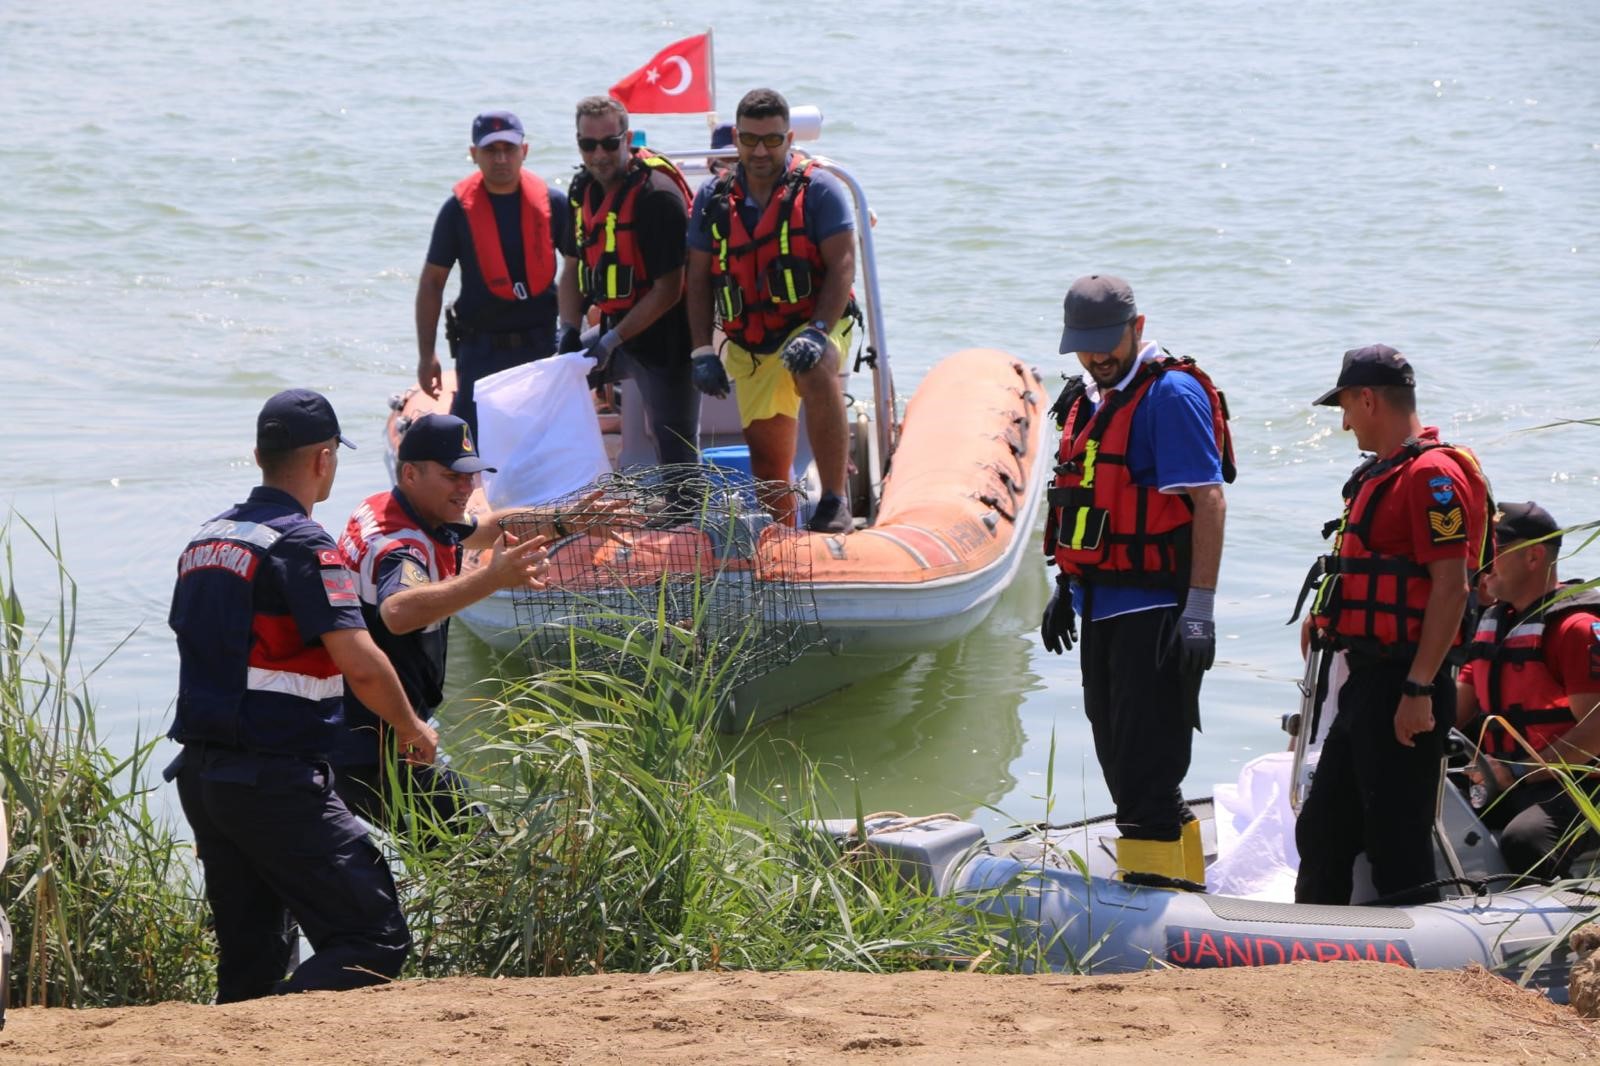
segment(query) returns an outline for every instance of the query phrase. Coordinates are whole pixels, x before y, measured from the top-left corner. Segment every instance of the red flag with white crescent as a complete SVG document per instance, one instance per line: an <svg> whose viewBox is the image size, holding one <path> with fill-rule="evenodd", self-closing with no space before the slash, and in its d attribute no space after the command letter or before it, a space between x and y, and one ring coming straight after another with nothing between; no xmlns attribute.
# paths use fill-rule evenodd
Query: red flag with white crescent
<svg viewBox="0 0 1600 1066"><path fill-rule="evenodd" d="M619 101L630 113L653 114L706 112L714 110L713 72L710 31L675 42L663 49L644 65L611 87L609 95Z"/></svg>

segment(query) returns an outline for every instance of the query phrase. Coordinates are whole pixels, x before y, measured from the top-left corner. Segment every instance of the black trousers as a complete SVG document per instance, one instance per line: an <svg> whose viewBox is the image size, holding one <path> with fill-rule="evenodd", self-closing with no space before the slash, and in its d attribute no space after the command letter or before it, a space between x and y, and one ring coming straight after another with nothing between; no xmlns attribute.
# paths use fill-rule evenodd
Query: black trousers
<svg viewBox="0 0 1600 1066"><path fill-rule="evenodd" d="M1409 666L1409 660L1380 660L1347 653L1348 676L1338 694L1338 712L1328 729L1308 794L1296 822L1296 842L1300 857L1295 902L1348 905L1353 891L1353 862L1364 850L1371 864L1374 886L1381 897L1435 880L1433 830L1444 746L1454 715L1454 683L1444 671L1436 680L1433 701L1434 729L1414 738L1414 748L1401 745L1394 735L1394 719ZM1438 898L1437 890L1416 895L1417 902Z"/></svg>
<svg viewBox="0 0 1600 1066"><path fill-rule="evenodd" d="M180 802L192 830L215 922L218 947L218 1003L228 1003L283 992L347 989L381 982L398 976L411 945L391 871L365 831L334 792L328 765L304 759L188 746L176 778ZM315 952L284 980L294 941L296 921Z"/></svg>
<svg viewBox="0 0 1600 1066"><path fill-rule="evenodd" d="M1536 781L1531 783L1519 782L1497 799L1483 815L1485 823L1499 831L1501 852L1510 870L1519 873L1527 872L1550 880L1569 876L1572 855L1594 845L1594 830L1588 828L1567 845L1558 847L1569 832L1586 822L1577 805L1558 781Z"/></svg>
<svg viewBox="0 0 1600 1066"><path fill-rule="evenodd" d="M1097 758L1114 803L1116 821L1123 836L1137 839L1178 841L1183 824L1195 818L1182 799L1181 784L1190 767L1193 731L1198 725L1198 697L1202 675L1188 675L1180 669L1176 647L1177 607L1142 611L1084 623L1081 653L1085 710L1091 724Z"/></svg>

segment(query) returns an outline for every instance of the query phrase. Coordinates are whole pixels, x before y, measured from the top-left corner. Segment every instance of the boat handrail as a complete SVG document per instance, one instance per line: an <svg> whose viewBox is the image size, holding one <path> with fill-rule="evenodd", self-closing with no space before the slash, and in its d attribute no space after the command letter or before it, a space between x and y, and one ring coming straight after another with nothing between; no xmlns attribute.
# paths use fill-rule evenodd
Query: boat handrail
<svg viewBox="0 0 1600 1066"><path fill-rule="evenodd" d="M897 404L885 335L870 211L864 189L854 176L838 162L826 156L794 149L815 161L821 169L839 179L850 192L856 216L856 231L861 288L857 301L862 310L867 330L866 343L874 390L874 412L880 468L873 488L874 498L881 490L881 482L888 469L898 438ZM692 148L681 152L652 148L658 154L668 156L686 175L709 172L710 160L737 161L737 149L730 147L723 149Z"/></svg>

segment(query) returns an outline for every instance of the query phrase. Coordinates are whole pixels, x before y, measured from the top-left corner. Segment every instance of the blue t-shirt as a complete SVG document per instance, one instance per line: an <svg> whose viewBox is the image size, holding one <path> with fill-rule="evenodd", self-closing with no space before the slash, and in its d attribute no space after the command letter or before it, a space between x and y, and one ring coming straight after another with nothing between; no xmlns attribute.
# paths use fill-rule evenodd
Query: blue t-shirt
<svg viewBox="0 0 1600 1066"><path fill-rule="evenodd" d="M1221 455L1214 435L1212 409L1205 388L1188 373L1172 372L1162 374L1136 406L1128 446L1128 469L1134 484L1168 490L1223 483ZM1133 612L1178 605L1176 590L1099 585L1094 589L1092 619L1099 620ZM1081 583L1073 582L1074 609L1084 614L1084 593ZM1149 341L1141 348L1141 356L1160 350Z"/></svg>
<svg viewBox="0 0 1600 1066"><path fill-rule="evenodd" d="M854 229L855 223L851 197L841 183L831 175L813 168L805 197L805 212L808 236L816 244L840 232ZM709 222L706 215L716 181L707 181L697 192L693 206L687 236L688 246L691 250L710 253L713 249ZM747 196L740 206L741 218L747 230L752 231L759 223L764 207ZM742 166L735 169L743 186ZM787 162L790 169L794 166L795 160L792 155Z"/></svg>
<svg viewBox="0 0 1600 1066"><path fill-rule="evenodd" d="M557 317L556 279L543 292L532 294L528 300L505 301L491 295L477 264L466 213L453 194L442 206L436 218L426 258L427 263L448 269L460 262L460 288L454 304L459 320L470 329L487 333L548 332L553 336ZM527 271L522 238L521 217L522 197L520 191L502 194L488 193L512 283L527 286ZM548 188L552 248L559 253L561 236L571 228L568 200L564 192L554 187Z"/></svg>

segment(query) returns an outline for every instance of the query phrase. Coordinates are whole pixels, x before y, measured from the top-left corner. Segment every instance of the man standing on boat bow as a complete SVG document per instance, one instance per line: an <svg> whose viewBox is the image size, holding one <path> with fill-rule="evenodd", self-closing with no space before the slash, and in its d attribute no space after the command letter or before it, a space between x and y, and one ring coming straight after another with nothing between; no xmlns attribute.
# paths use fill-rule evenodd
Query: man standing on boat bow
<svg viewBox="0 0 1600 1066"><path fill-rule="evenodd" d="M441 395L442 371L435 347L444 291L454 263L461 263L460 291L447 313L446 334L456 361L457 383L450 411L477 430L474 385L481 378L552 354L555 350L557 311L556 260L557 236L569 227L567 198L523 166L528 150L520 120L508 111L482 113L473 121L470 153L479 170L460 181L438 213L417 290L415 312L419 354L417 375L420 387L432 397Z"/></svg>
<svg viewBox="0 0 1600 1066"><path fill-rule="evenodd" d="M1359 449L1369 454L1343 486L1344 514L1323 529L1336 537L1331 551L1314 563L1301 596L1316 588L1311 617L1302 632L1303 649L1313 642L1342 653L1347 671L1308 792L1294 830L1300 858L1295 902L1347 905L1352 899L1354 859L1365 850L1375 889L1383 897L1414 890L1410 903L1438 899L1437 889L1417 889L1435 879L1433 833L1444 741L1454 721L1456 701L1447 655L1459 641L1471 574L1487 561L1489 491L1476 459L1468 450L1440 441L1436 427L1424 427L1417 413L1414 370L1397 349L1376 343L1346 352L1337 383L1314 403L1341 408L1344 428L1353 432Z"/></svg>
<svg viewBox="0 0 1600 1066"><path fill-rule="evenodd" d="M686 182L671 161L644 148L629 148L629 113L617 100L596 96L579 101L576 111L577 143L583 163L567 192L574 225L561 233L563 267L560 280L561 352L586 350L603 380L631 379L637 388L655 442L658 461L665 464L697 464L701 397L690 376L688 323L683 300L686 227L690 195ZM589 307L598 307L602 316L595 337L585 345L579 330Z"/></svg>
<svg viewBox="0 0 1600 1066"><path fill-rule="evenodd" d="M797 444L797 415L803 399L806 410L806 426L823 492L808 527L813 532L848 533L854 528L847 495L848 429L839 370L849 343L854 272L854 218L849 197L836 180L793 152L788 102L771 88L746 93L736 111L737 168L704 185L696 195L688 231L687 300L695 386L708 395L723 396L734 389L755 478L764 483L790 483ZM781 522L792 521L792 497L785 491L767 494L764 502ZM728 343L721 358L712 345L714 321L719 321Z"/></svg>
<svg viewBox="0 0 1600 1066"><path fill-rule="evenodd" d="M1063 429L1046 527L1045 552L1062 568L1040 628L1046 648L1060 655L1077 641L1076 615L1084 614L1081 659L1085 703L1098 758L1116 809L1118 866L1124 872L1204 885L1205 873L1199 823L1182 799L1181 785L1190 765L1193 731L1199 728L1198 690L1216 655L1213 604L1223 544L1225 501L1223 486L1235 473L1224 399L1192 359L1176 359L1143 336L1144 322L1127 281L1106 274L1075 280L1065 299L1061 353L1075 352L1085 373L1069 382L1053 410Z"/></svg>

